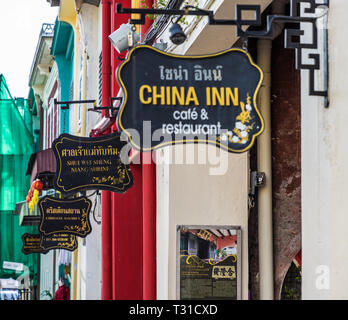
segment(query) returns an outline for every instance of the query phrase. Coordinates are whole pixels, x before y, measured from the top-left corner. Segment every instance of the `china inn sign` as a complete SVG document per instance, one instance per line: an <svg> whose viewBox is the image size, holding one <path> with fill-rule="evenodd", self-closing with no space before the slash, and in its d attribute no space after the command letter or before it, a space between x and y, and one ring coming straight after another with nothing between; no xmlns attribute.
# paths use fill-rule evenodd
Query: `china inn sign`
<svg viewBox="0 0 348 320"><path fill-rule="evenodd" d="M263 72L252 60L249 54L241 49L234 48L214 54L199 56L188 56L169 54L147 45L140 45L133 48L128 54L127 58L119 67L117 71L118 81L123 90L124 96L117 120L118 128L127 135L130 142L134 148L143 151L150 151L169 145L179 143L210 143L229 151L239 153L244 152L251 148L257 136L261 134L264 128L264 123L257 106L257 95L263 79Z"/></svg>

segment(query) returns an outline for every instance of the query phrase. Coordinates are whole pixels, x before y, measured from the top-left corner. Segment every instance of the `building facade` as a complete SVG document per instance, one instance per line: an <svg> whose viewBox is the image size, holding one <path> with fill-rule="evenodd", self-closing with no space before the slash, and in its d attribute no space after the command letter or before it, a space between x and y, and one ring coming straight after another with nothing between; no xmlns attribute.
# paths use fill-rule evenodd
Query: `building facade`
<svg viewBox="0 0 348 320"><path fill-rule="evenodd" d="M141 44L157 47L172 55L202 56L233 48L242 48L264 74L257 101L265 128L248 152L230 153L209 144L190 144L169 146L150 152L131 151L130 166L134 181L132 188L121 194L103 190L84 192L94 203L91 234L78 240L78 249L71 253L70 270L71 300L98 299L179 299L181 292L178 258L182 249L189 252L188 256L202 255L207 259L216 259L218 250L237 253L239 299L345 299L345 220L344 210L346 146L342 140L345 134L344 82L344 32L337 32L338 27L344 27L343 14L347 4L342 0L331 1L261 0L248 1L228 0L167 1L164 7L151 1L110 0L92 1L61 0L48 2L59 9L50 51L39 59L55 57L50 63L38 61L34 68L47 76L43 82L37 77L32 87L41 106L42 150L50 148L54 139L64 132L83 137L101 137L120 130L113 107L120 106L112 98L124 99L124 93L117 77L120 64L127 58L127 50L120 53L111 44L108 36L137 15L116 13L117 2L124 8L156 8L176 9L188 5L213 11L215 19L234 20L237 16L237 5L259 5L261 25L244 26L254 36L238 37L235 25L211 25L206 16L186 16L179 20L187 39L178 46L170 40L172 21L159 15L151 19L147 16L144 24L135 25ZM272 25L273 34L262 38L259 33L267 29L267 17L276 15L297 18L296 24L282 19ZM50 254L42 258L41 274L46 269L59 273L59 263ZM206 230L216 241L208 245L198 230ZM222 248L220 236L237 241L237 249L229 242ZM62 109L53 102L72 101L68 109ZM233 234L223 228L237 226L239 238ZM92 100L104 109L95 109L85 100ZM256 14L246 11L244 19L253 20ZM192 232L181 239L179 232L191 228ZM53 261L42 266L47 257Z"/></svg>

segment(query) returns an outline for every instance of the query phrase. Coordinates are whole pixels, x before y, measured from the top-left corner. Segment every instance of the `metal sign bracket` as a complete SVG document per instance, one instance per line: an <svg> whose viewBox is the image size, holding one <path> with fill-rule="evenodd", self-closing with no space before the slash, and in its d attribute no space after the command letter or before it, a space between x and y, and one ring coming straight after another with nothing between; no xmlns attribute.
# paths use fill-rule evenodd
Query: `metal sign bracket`
<svg viewBox="0 0 348 320"><path fill-rule="evenodd" d="M321 90L315 89L315 77L316 71L320 70L320 53L310 53L306 55L313 63L307 63L303 62L304 49L318 49L318 34L317 21L328 13L329 4L329 0L323 0L322 4L314 0L290 0L290 15L267 15L266 19L267 23L266 29L261 31L249 30L242 30L243 26L259 27L262 25L261 18L261 9L260 5L236 5L236 19L215 19L213 11L202 9L192 6L186 6L181 9L173 9L123 8L121 3L117 3L116 8L116 13L123 14L139 14L141 19L130 19L129 24L144 24L146 15L149 14L173 16L182 16L186 15L201 16L207 16L209 25L236 25L236 34L243 39L253 38L266 39L271 39L273 36L273 23L280 22L294 25L299 28L285 28L285 48L295 49L296 59L296 70L309 70L309 96L320 96L325 98L325 107L328 107L328 77L327 36L327 27L323 25L324 33L324 55L323 59L324 85L325 89ZM304 34L304 30L301 29L301 23L306 23L311 24L312 36L311 43L301 43L301 41L295 41L294 37L298 38ZM242 13L245 11L255 12L255 20L242 19ZM317 8L324 8L324 13L317 16L315 15ZM304 3L307 7L303 9L306 17L301 16L301 7ZM313 16L307 16L308 14Z"/></svg>

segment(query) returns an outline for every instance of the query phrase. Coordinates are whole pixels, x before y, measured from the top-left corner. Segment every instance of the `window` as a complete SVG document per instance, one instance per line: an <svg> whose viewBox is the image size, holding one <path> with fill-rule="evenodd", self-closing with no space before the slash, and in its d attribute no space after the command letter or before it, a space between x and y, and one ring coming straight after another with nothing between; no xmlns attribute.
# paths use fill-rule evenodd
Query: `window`
<svg viewBox="0 0 348 320"><path fill-rule="evenodd" d="M54 104L54 99L58 99L58 92L56 91L54 96L50 99L48 108L47 108L46 112L46 116L45 127L46 127L45 134L45 147L46 149L51 147L53 140L57 138L59 136L60 132L60 114L59 110L60 108Z"/></svg>

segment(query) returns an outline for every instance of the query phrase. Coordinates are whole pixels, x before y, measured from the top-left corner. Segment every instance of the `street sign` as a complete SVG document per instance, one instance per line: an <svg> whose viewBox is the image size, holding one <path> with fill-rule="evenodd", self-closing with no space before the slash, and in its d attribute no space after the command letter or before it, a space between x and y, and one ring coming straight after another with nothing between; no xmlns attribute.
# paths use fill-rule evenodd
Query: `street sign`
<svg viewBox="0 0 348 320"><path fill-rule="evenodd" d="M45 254L49 251L47 250L45 250L40 246L41 236L40 234L31 234L25 233L22 237L22 241L23 243L22 248L22 252L25 254L40 253Z"/></svg>
<svg viewBox="0 0 348 320"><path fill-rule="evenodd" d="M23 263L19 263L15 262L4 261L3 264L3 268L5 269L9 269L17 271L23 271L24 266Z"/></svg>
<svg viewBox="0 0 348 320"><path fill-rule="evenodd" d="M117 78L124 95L117 119L118 128L127 135L133 147L142 151L149 151L173 144L187 143L209 143L229 151L239 153L244 152L251 148L257 136L261 134L264 128L264 123L257 106L257 95L263 79L263 72L252 60L250 55L242 49L234 48L214 54L198 56L187 56L170 54L146 45L140 45L133 48L129 53L126 60L120 65L117 71Z"/></svg>
<svg viewBox="0 0 348 320"><path fill-rule="evenodd" d="M100 137L93 138L74 136L67 134L61 134L57 139L53 141L52 147L57 163L57 169L54 183L55 189L63 193L74 193L82 190L91 189L107 190L119 193L123 193L133 185L133 178L128 165L124 164L121 159L121 150L128 143L120 140L120 133L114 133L109 135Z"/></svg>
<svg viewBox="0 0 348 320"><path fill-rule="evenodd" d="M39 227L40 233L47 235L55 233L71 233L83 238L92 231L89 219L89 215L92 204L91 200L85 197L70 199L61 199L44 196L38 203L41 215L41 221Z"/></svg>
<svg viewBox="0 0 348 320"><path fill-rule="evenodd" d="M46 254L49 250L56 249L63 249L71 251L77 250L78 245L76 237L74 234L62 233L57 233L51 234L46 236L42 234L29 234L27 233L22 236L23 245L22 248L22 252L25 254L37 253Z"/></svg>

